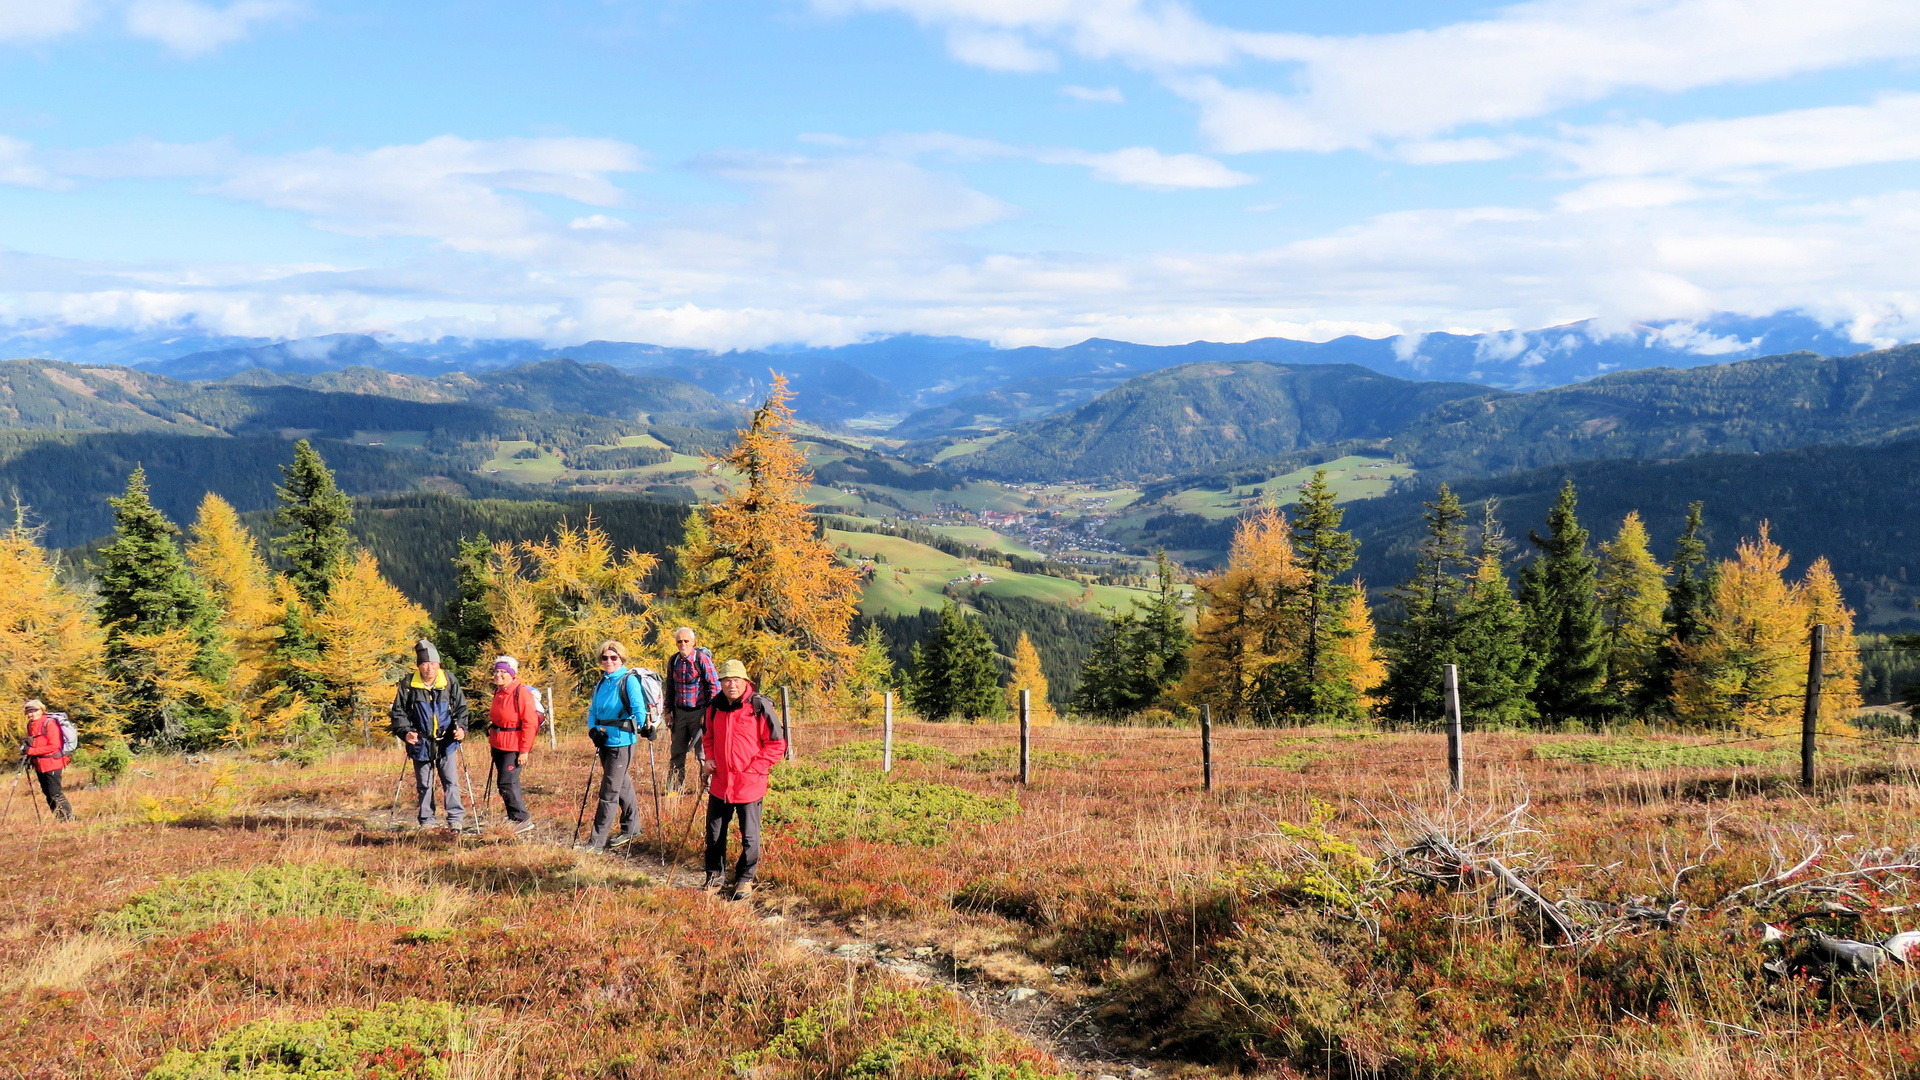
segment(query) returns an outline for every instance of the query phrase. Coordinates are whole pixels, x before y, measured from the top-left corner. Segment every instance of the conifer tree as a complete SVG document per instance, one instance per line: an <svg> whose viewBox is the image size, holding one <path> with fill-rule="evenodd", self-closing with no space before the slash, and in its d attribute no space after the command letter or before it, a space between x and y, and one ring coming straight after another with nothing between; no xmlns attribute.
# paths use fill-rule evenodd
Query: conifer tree
<svg viewBox="0 0 1920 1080"><path fill-rule="evenodd" d="M43 699L51 710L66 712L94 738L111 738L120 732L116 682L100 668L99 659L105 647L105 633L93 618L86 595L60 581L56 563L18 513L13 527L0 534L0 697L14 704L33 697ZM18 734L19 714L17 709L6 715L6 731Z"/></svg>
<svg viewBox="0 0 1920 1080"><path fill-rule="evenodd" d="M276 595L272 576L254 540L231 505L210 491L200 505L186 552L188 564L219 610L220 621L234 648L234 662L228 672L225 694L239 713L239 726L228 734L232 740L247 744L264 735L277 733L275 720L287 704L275 655L285 619L285 607Z"/></svg>
<svg viewBox="0 0 1920 1080"><path fill-rule="evenodd" d="M1336 581L1353 566L1359 545L1352 535L1339 529L1345 512L1338 508L1324 469L1316 470L1295 507L1292 529L1294 559L1302 580L1293 602L1300 607L1301 658L1286 675L1279 694L1281 707L1289 714L1317 719L1357 720L1360 714L1359 693L1335 643L1344 632L1350 587Z"/></svg>
<svg viewBox="0 0 1920 1080"><path fill-rule="evenodd" d="M1637 511L1628 512L1615 539L1599 544L1600 560L1596 589L1606 634L1606 666L1605 697L1611 709L1631 709L1645 699L1647 687L1657 674L1659 648L1664 636L1664 617L1668 604L1665 572L1649 551L1647 534Z"/></svg>
<svg viewBox="0 0 1920 1080"><path fill-rule="evenodd" d="M1511 727L1531 721L1537 715L1529 696L1535 679L1533 656L1526 642L1526 618L1510 586L1504 564L1508 544L1496 515L1497 500L1489 497L1484 505L1478 553L1459 611L1457 646L1463 725L1472 730Z"/></svg>
<svg viewBox="0 0 1920 1080"><path fill-rule="evenodd" d="M1577 521L1577 493L1569 478L1548 513L1548 536L1530 532L1529 538L1542 554L1522 574L1522 604L1539 662L1533 700L1544 720L1596 723L1605 712L1605 628L1596 598L1596 562L1587 549L1588 533Z"/></svg>
<svg viewBox="0 0 1920 1080"><path fill-rule="evenodd" d="M712 461L733 471L740 479L725 501L702 508L704 528L690 531L676 554L683 571L678 591L682 609L690 609L717 651L743 659L765 685L786 684L802 687L832 683L843 675L854 653L849 637L860 588L856 569L842 563L818 531L801 494L812 476L791 434L793 415L785 377L775 375L769 397L754 413L727 454Z"/></svg>
<svg viewBox="0 0 1920 1080"><path fill-rule="evenodd" d="M854 658L846 675L836 687L836 700L844 716L861 721L871 721L883 708L882 695L895 687L896 677L895 667L884 635L877 624L869 624L855 646Z"/></svg>
<svg viewBox="0 0 1920 1080"><path fill-rule="evenodd" d="M219 622L219 608L188 570L176 540L181 531L152 505L144 469L136 466L123 495L110 499L116 522L113 542L100 551L95 573L100 595L99 619L107 634L107 668L122 685L122 702L132 736L188 747L204 747L223 735L232 720L223 691L234 659Z"/></svg>
<svg viewBox="0 0 1920 1080"><path fill-rule="evenodd" d="M1443 718L1443 665L1458 662L1458 609L1465 590L1460 574L1467 564L1464 509L1449 485L1441 484L1434 501L1425 504L1426 539L1422 543L1414 574L1394 591L1404 611L1389 645L1389 671L1385 689L1387 714L1395 721L1437 723Z"/></svg>
<svg viewBox="0 0 1920 1080"><path fill-rule="evenodd" d="M1378 649L1376 630L1367 598L1364 582L1356 579L1347 593L1346 608L1341 621L1342 632L1334 637L1334 648L1356 696L1359 713L1363 716L1377 710L1381 703L1379 693L1387 678L1387 666Z"/></svg>
<svg viewBox="0 0 1920 1080"><path fill-rule="evenodd" d="M367 725L382 693L394 683L413 661L412 645L430 625L427 613L384 579L373 555L360 549L333 583L325 606L312 621L320 644L318 659L307 661L309 674L323 686L332 724L342 734Z"/></svg>
<svg viewBox="0 0 1920 1080"><path fill-rule="evenodd" d="M1158 556L1158 587L1153 599L1137 603L1132 611L1110 615L1107 630L1084 664L1074 700L1075 708L1100 716L1113 717L1148 708L1186 675L1193 634L1186 624L1172 563L1162 550Z"/></svg>
<svg viewBox="0 0 1920 1080"><path fill-rule="evenodd" d="M1828 559L1822 555L1811 565L1797 593L1801 603L1809 642L1812 625L1825 625L1823 668L1819 722L1823 730L1840 731L1862 702L1860 683L1862 663L1854 630L1854 612L1847 607ZM1805 677L1800 681L1804 694Z"/></svg>
<svg viewBox="0 0 1920 1080"><path fill-rule="evenodd" d="M907 690L909 703L921 716L938 721L956 715L970 721L999 715L1002 706L991 638L975 619L967 618L950 599L942 609L939 624L925 642L914 646Z"/></svg>
<svg viewBox="0 0 1920 1080"><path fill-rule="evenodd" d="M294 462L281 466L285 484L275 488L280 501L274 523L286 531L273 542L291 565L287 575L309 608L318 608L348 559L350 540L346 527L352 518L349 498L336 486L334 474L305 438L296 442Z"/></svg>
<svg viewBox="0 0 1920 1080"><path fill-rule="evenodd" d="M1676 677L1675 711L1681 719L1698 725L1719 728L1738 727L1766 733L1786 732L1798 721L1805 682L1807 617L1795 590L1783 578L1789 555L1771 540L1769 524L1761 522L1757 537L1740 541L1734 558L1720 564L1693 643L1679 646L1680 667Z"/></svg>
<svg viewBox="0 0 1920 1080"><path fill-rule="evenodd" d="M1654 669L1642 691L1638 704L1642 711L1672 708L1677 687L1676 680L1682 664L1681 651L1684 646L1697 645L1714 586L1712 569L1706 566L1706 543L1701 535L1703 526L1703 502L1690 503L1684 528L1667 565L1668 601L1663 620L1663 635L1656 652Z"/></svg>
<svg viewBox="0 0 1920 1080"><path fill-rule="evenodd" d="M1006 691L1007 712L1017 718L1020 690L1029 691L1029 720L1035 726L1054 723L1055 714L1047 698L1049 684L1041 670L1039 654L1026 632L1022 631L1018 637L1013 655L1012 672Z"/></svg>
<svg viewBox="0 0 1920 1080"><path fill-rule="evenodd" d="M437 645L450 666L454 671L467 671L483 660L490 664L492 657L481 657L482 647L495 635L486 597L491 587L490 566L493 554L492 546L484 532L473 538L461 537L453 560L456 570L455 594L448 600L443 616L438 622Z"/></svg>
<svg viewBox="0 0 1920 1080"><path fill-rule="evenodd" d="M1271 720L1278 672L1301 657L1298 595L1305 581L1295 559L1289 523L1274 505L1268 505L1241 519L1236 528L1225 569L1195 582L1200 603L1189 670L1178 696L1191 705L1208 704L1225 721Z"/></svg>
<svg viewBox="0 0 1920 1080"><path fill-rule="evenodd" d="M553 718L577 715L577 698L582 688L576 665L556 660L548 638L549 613L545 610L541 595L526 573L526 564L517 545L504 541L493 544L486 575L485 616L490 635L477 651L477 661L468 669L467 681L477 694L489 685L492 656L511 655L518 661L521 680L529 685L549 688L554 699L548 706Z"/></svg>

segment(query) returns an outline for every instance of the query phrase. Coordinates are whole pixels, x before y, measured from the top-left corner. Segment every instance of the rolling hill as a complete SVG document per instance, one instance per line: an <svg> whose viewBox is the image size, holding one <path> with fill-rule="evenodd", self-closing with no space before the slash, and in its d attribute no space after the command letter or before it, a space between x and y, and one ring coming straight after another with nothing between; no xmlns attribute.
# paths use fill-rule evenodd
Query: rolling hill
<svg viewBox="0 0 1920 1080"><path fill-rule="evenodd" d="M1243 459L1268 457L1300 448L1391 437L1435 406L1462 399L1498 400L1510 395L1472 384L1416 382L1393 378L1353 365L1286 365L1258 362L1190 364L1138 377L1069 413L1019 425L1010 436L948 465L976 476L1013 480L1136 480L1166 476Z"/></svg>

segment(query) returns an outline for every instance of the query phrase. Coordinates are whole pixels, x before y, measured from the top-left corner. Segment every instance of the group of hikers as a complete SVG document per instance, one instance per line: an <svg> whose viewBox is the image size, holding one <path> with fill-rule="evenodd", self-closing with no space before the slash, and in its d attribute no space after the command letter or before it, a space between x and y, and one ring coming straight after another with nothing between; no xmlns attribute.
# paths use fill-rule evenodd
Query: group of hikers
<svg viewBox="0 0 1920 1080"><path fill-rule="evenodd" d="M595 652L603 674L591 694L586 730L596 749L600 784L588 849L601 852L633 842L641 833L640 806L629 774L638 739L654 740L664 731L671 741L667 791L680 793L685 783L687 755L692 754L707 794L704 891L743 900L752 897L761 848L762 809L771 770L786 755L786 733L779 714L767 697L757 692L742 660L730 659L717 667L690 627L680 627L664 679L647 668L630 666L627 647L619 641L604 641ZM419 828L435 827L437 798L449 829L461 829L466 817L459 779L470 718L468 697L460 682L445 671L435 644L425 638L415 643L415 670L397 682L389 726L412 764ZM538 693L521 680L518 661L509 655L495 658L490 675L493 690L487 717L492 773L512 827L523 833L534 827L520 781L544 717ZM23 766L30 762L48 806L61 821L73 815L60 782L78 739L65 715L48 712L42 701L26 701L26 741L21 750ZM737 819L742 849L730 879L724 870L728 833Z"/></svg>

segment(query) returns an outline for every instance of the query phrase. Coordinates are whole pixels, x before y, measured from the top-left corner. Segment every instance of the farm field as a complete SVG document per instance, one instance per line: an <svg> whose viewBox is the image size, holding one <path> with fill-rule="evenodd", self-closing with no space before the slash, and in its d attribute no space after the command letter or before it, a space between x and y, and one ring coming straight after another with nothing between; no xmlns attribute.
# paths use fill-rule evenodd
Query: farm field
<svg viewBox="0 0 1920 1080"><path fill-rule="evenodd" d="M713 902L689 887L695 867L679 837L691 799L670 796L659 828L637 764L647 837L623 855L578 854L565 846L590 750L578 734L528 765L535 833L412 831L387 813L399 755L355 749L305 769L222 754L194 760L145 758L115 787L74 791L79 824L24 828L26 806L13 805L0 876L20 905L0 948L14 1013L0 1074L33 1077L282 1076L239 1063L331 1047L340 1075L400 1077L1097 1077L1145 1069L1154 1077L1830 1077L1908 1074L1917 1054L1914 973L1889 960L1875 977L1837 974L1807 961L1812 929L1873 941L1915 921L1905 912L1842 918L1830 910L1907 905L1920 753L1912 744L1834 740L1815 790L1799 791L1790 750L1755 740L1469 734L1464 793L1448 794L1439 736L1322 729L1216 731L1214 790L1202 789L1196 731L1059 725L1035 729L1033 783L1019 786L1014 726L899 722L892 775L880 773L877 726L818 717L803 706L795 724L797 760L776 768L760 892L751 904ZM1539 911L1482 874L1496 860L1552 902L1579 939L1569 948ZM1409 854L1431 836L1462 847L1466 869ZM1762 942L1763 919L1793 931L1784 948Z"/></svg>
<svg viewBox="0 0 1920 1080"><path fill-rule="evenodd" d="M1416 470L1405 463L1350 455L1321 464L1278 475L1256 482L1236 486L1228 491L1200 489L1190 489L1168 496L1154 504L1167 510L1195 514L1211 518L1230 517L1258 506L1269 493L1284 505L1297 501L1300 486L1311 479L1316 470L1325 468L1338 503L1386 495L1394 481L1415 475Z"/></svg>
<svg viewBox="0 0 1920 1080"><path fill-rule="evenodd" d="M931 530L966 544L984 549L998 551L1038 560L1045 558L1044 554L1027 545L1021 540L1001 534L989 528L978 526L932 526Z"/></svg>
<svg viewBox="0 0 1920 1080"><path fill-rule="evenodd" d="M843 546L857 556L886 559L876 563L875 577L862 590L861 610L868 613L904 614L944 606L946 584L978 572L994 580L965 589L998 596L1029 597L1097 611L1104 605L1126 610L1149 594L1142 590L1106 585L1085 585L1059 577L1018 573L999 566L983 565L898 537L828 529L827 538L837 549Z"/></svg>

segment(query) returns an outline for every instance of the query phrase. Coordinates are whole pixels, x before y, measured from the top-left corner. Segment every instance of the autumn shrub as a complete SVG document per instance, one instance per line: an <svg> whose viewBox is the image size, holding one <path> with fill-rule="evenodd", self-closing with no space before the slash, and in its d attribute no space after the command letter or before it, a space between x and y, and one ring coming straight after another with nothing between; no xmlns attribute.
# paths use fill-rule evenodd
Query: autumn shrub
<svg viewBox="0 0 1920 1080"><path fill-rule="evenodd" d="M981 795L954 786L918 780L895 780L883 774L848 767L792 763L773 771L766 811L767 828L787 830L799 842L815 844L850 838L914 846L930 846L946 842L957 828L970 824L999 822L1018 811L1016 798Z"/></svg>
<svg viewBox="0 0 1920 1080"><path fill-rule="evenodd" d="M173 1050L148 1074L147 1080L346 1080L357 1077L377 1077L383 1080L441 1080L449 1075L449 1059L469 1047L464 1016L450 1004L409 1000L383 1004L373 1009L343 1008L330 1010L317 1020L262 1019L245 1024L201 1051Z"/></svg>
<svg viewBox="0 0 1920 1080"><path fill-rule="evenodd" d="M98 747L81 746L73 756L72 767L84 768L89 770L92 785L98 787L110 786L123 776L132 763L132 755L128 743L123 739L109 739Z"/></svg>
<svg viewBox="0 0 1920 1080"><path fill-rule="evenodd" d="M346 868L304 865L270 865L241 870L208 870L180 879L171 879L132 898L127 904L101 920L100 929L137 936L184 932L226 921L326 917L370 921L404 921L417 914L422 902L416 898L395 896L373 885L362 872Z"/></svg>
<svg viewBox="0 0 1920 1080"><path fill-rule="evenodd" d="M853 1080L891 1080L896 1077L964 1077L968 1080L1067 1080L1066 1075L1051 1071L1044 1059L1003 1030L985 1023L943 989L869 984L856 1005L852 1000L827 1002L788 1018L780 1034L762 1048L737 1055L731 1062L738 1075L763 1075L753 1070L791 1065L809 1075L831 1075ZM857 1020L890 1032L850 1055L843 1049Z"/></svg>
<svg viewBox="0 0 1920 1080"><path fill-rule="evenodd" d="M990 747L971 752L957 762L958 767L970 772L983 773L1004 773L1017 772L1019 765L1019 747L1015 745ZM1103 754L1074 752L1032 747L1029 758L1032 768L1069 769L1084 768L1107 756Z"/></svg>

